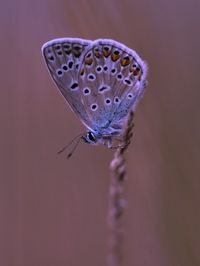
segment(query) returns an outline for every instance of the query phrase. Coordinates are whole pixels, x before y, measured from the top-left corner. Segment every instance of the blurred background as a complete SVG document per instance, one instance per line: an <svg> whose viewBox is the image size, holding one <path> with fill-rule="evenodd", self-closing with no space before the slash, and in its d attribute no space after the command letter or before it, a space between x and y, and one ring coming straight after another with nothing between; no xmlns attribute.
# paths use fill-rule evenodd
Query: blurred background
<svg viewBox="0 0 200 266"><path fill-rule="evenodd" d="M200 209L200 127L199 118L200 76L199 72L200 22L200 1L128 0L91 1L77 0L54 0L34 1L29 0L7 1L1 1L0 16L1 59L0 120L1 124L0 141L0 266L52 266L105 265L108 231L106 222L108 203L108 193L110 177L109 166L114 152L103 146L92 146L82 143L70 160L66 160L66 154L57 156L56 152L83 130L84 126L71 111L51 80L41 54L41 47L44 42L61 37L78 37L87 39L108 38L117 40L136 50L149 64L148 89L138 107L135 117L134 136L127 155L128 173L125 190L128 204L124 218L125 241L124 246L124 265L129 266L180 266L193 266L200 265Z"/></svg>

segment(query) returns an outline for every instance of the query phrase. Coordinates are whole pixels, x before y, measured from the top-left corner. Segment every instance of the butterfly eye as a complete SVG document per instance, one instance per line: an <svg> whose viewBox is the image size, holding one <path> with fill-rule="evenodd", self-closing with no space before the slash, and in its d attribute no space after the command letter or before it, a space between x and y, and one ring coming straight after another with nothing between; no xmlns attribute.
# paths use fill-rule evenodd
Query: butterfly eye
<svg viewBox="0 0 200 266"><path fill-rule="evenodd" d="M89 132L88 135L88 137L91 141L96 142L96 140L95 135L91 132Z"/></svg>
<svg viewBox="0 0 200 266"><path fill-rule="evenodd" d="M82 136L82 139L86 142L90 144L96 143L97 142L97 138L93 132L88 132Z"/></svg>
<svg viewBox="0 0 200 266"><path fill-rule="evenodd" d="M86 134L86 140L85 138L86 142L91 143L95 143L97 140L95 135L93 134L95 133L89 132Z"/></svg>

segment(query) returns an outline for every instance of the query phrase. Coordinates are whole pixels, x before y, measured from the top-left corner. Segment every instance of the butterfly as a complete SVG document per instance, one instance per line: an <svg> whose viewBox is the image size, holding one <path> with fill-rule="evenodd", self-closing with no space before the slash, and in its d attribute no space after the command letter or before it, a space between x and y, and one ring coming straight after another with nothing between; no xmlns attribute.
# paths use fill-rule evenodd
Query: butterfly
<svg viewBox="0 0 200 266"><path fill-rule="evenodd" d="M113 147L114 140L123 136L123 126L130 110L135 111L137 105L145 90L147 83L146 79L147 73L147 65L139 56L135 51L116 41L109 39L98 39L93 41L77 38L62 38L55 39L46 43L42 46L42 52L50 74L57 86L59 90L74 112L86 127L87 131L80 137L86 142L90 144L104 144L111 148Z"/></svg>

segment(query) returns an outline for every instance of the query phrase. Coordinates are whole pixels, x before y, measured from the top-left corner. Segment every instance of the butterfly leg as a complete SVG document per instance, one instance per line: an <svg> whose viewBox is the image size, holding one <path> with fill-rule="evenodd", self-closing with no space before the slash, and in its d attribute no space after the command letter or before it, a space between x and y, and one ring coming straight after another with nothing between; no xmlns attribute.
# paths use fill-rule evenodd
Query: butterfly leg
<svg viewBox="0 0 200 266"><path fill-rule="evenodd" d="M109 149L113 148L112 147L112 139L110 138L106 140L108 141L105 142L105 146L106 144Z"/></svg>
<svg viewBox="0 0 200 266"><path fill-rule="evenodd" d="M110 147L112 149L116 149L121 148L119 149L126 148L124 147L128 144L124 145L126 144L120 144Z"/></svg>
<svg viewBox="0 0 200 266"><path fill-rule="evenodd" d="M122 137L120 136L113 136L115 135L109 136L111 135L105 136L105 134L103 138L104 140L104 145L107 145L108 148L111 149L123 148L124 146L124 144L122 144ZM114 142L120 142L115 144L117 145L114 145Z"/></svg>

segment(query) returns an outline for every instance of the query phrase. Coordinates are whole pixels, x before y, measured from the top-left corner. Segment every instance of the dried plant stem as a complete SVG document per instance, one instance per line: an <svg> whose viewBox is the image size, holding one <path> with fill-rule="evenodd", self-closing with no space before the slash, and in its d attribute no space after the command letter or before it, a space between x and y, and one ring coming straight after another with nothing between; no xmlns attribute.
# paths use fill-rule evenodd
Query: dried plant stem
<svg viewBox="0 0 200 266"><path fill-rule="evenodd" d="M134 125L133 122L134 113L130 111L124 130L124 135L122 141L122 147L118 148L115 153L110 165L111 173L111 179L109 195L109 202L108 219L110 231L109 244L108 260L107 266L122 266L122 251L123 239L122 218L126 202L123 196L124 183L126 171L126 161L124 157L124 153L127 149L131 139L132 135L132 130Z"/></svg>

